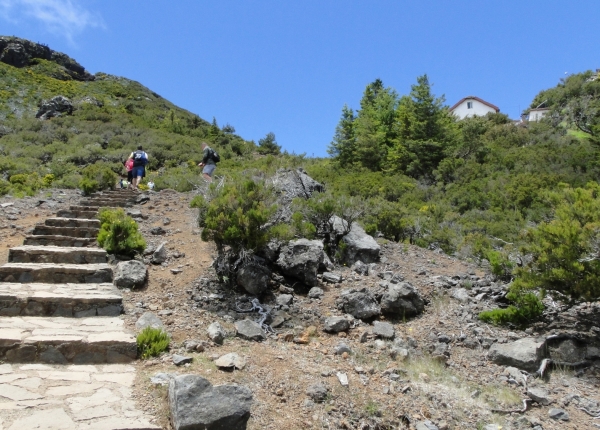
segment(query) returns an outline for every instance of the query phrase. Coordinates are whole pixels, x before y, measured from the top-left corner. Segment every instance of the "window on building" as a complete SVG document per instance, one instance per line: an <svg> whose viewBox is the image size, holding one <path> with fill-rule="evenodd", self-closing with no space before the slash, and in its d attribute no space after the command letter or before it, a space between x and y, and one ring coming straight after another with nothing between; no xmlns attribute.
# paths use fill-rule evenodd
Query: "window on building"
<svg viewBox="0 0 600 430"><path fill-rule="evenodd" d="M467 102L467 107L468 109L472 109L473 107L473 102L469 102L471 101Z"/></svg>

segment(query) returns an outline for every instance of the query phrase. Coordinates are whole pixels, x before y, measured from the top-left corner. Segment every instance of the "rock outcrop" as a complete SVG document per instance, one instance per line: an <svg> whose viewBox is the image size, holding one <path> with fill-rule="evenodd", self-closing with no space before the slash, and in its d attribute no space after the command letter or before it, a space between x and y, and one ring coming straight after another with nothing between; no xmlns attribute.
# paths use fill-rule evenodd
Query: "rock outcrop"
<svg viewBox="0 0 600 430"><path fill-rule="evenodd" d="M307 199L311 197L314 192L324 192L324 186L307 175L302 168L295 170L280 169L271 180L271 182L276 190L278 205L278 210L273 219L279 222L290 222L292 214L291 205L292 200L299 197Z"/></svg>
<svg viewBox="0 0 600 430"><path fill-rule="evenodd" d="M410 317L415 316L423 312L424 308L424 302L418 290L409 283L405 282L402 282L398 284L388 284L388 291L382 296L381 303L381 309L383 313L390 314L399 317Z"/></svg>
<svg viewBox="0 0 600 430"><path fill-rule="evenodd" d="M285 275L298 279L308 286L316 286L318 283L317 272L324 259L324 254L323 243L317 240L299 239L290 242L283 247L276 264Z"/></svg>
<svg viewBox="0 0 600 430"><path fill-rule="evenodd" d="M344 259L347 264L351 265L358 261L365 263L373 263L379 261L380 247L373 237L367 234L357 223L353 223L349 233L342 237L342 241L345 245L344 254Z"/></svg>
<svg viewBox="0 0 600 430"><path fill-rule="evenodd" d="M43 101L37 113L36 114L36 118L42 119L42 120L60 116L64 114L70 115L73 111L73 106L70 100L63 96L59 95L52 98L52 99Z"/></svg>

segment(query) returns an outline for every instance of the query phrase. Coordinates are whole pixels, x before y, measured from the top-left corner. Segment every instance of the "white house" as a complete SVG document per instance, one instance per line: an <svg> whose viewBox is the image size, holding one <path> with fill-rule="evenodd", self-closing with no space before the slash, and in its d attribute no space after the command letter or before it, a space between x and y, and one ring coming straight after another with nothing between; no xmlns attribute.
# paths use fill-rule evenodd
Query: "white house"
<svg viewBox="0 0 600 430"><path fill-rule="evenodd" d="M549 108L533 108L535 109L530 109L528 119L531 122L537 122L541 120L550 110Z"/></svg>
<svg viewBox="0 0 600 430"><path fill-rule="evenodd" d="M475 96L467 96L450 108L450 112L457 116L460 120L468 117L479 116L484 116L488 113L497 113L501 110L496 106L482 99Z"/></svg>

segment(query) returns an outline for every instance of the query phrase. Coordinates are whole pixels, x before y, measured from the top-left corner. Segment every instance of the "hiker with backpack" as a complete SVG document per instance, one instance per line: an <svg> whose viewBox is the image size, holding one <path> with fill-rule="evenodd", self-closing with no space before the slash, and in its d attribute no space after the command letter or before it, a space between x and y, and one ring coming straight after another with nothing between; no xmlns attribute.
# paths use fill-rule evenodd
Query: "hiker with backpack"
<svg viewBox="0 0 600 430"><path fill-rule="evenodd" d="M143 151L142 145L139 145L136 151L131 153L128 159L133 160L132 177L133 177L132 184L132 189L137 189L142 179L145 175L145 167L148 163L148 154Z"/></svg>
<svg viewBox="0 0 600 430"><path fill-rule="evenodd" d="M212 182L212 176L216 167L216 163L220 162L220 156L214 150L210 148L206 142L202 142L203 157L201 162L197 165L200 167L203 167L202 173L204 178L207 182Z"/></svg>

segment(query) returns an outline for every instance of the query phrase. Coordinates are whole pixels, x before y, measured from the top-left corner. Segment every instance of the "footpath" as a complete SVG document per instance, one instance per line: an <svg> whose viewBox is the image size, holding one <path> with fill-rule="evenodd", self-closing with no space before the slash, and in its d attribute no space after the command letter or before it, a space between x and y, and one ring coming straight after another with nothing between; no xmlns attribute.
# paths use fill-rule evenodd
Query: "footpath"
<svg viewBox="0 0 600 430"><path fill-rule="evenodd" d="M135 199L135 194L128 191L113 191L92 196L36 226L31 235L26 236L23 245L9 249L8 263L0 267L0 430L49 429L83 430L104 429L154 430L161 428L150 423L154 420L137 409L132 399L132 387L136 376L135 369L130 363L136 359L137 351L135 336L124 328L122 294L113 284L113 272L105 251L97 247L96 239L100 226L97 214L100 207L130 207Z"/></svg>

